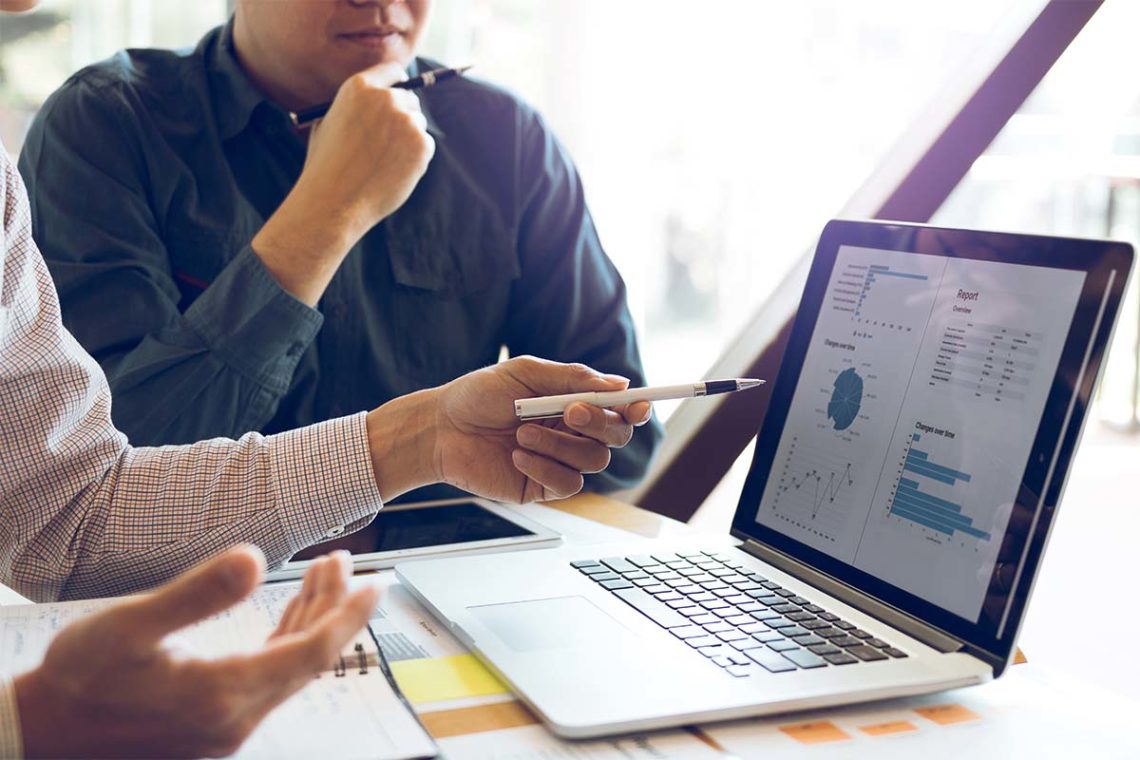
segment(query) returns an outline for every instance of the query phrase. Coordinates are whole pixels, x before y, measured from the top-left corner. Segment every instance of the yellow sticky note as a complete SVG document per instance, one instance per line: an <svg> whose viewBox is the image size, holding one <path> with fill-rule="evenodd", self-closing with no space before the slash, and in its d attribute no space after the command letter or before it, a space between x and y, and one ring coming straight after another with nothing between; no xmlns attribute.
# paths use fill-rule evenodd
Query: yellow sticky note
<svg viewBox="0 0 1140 760"><path fill-rule="evenodd" d="M412 703L417 705L462 698L509 693L509 689L472 654L463 654L454 656L397 661L391 663L391 670L401 690Z"/></svg>

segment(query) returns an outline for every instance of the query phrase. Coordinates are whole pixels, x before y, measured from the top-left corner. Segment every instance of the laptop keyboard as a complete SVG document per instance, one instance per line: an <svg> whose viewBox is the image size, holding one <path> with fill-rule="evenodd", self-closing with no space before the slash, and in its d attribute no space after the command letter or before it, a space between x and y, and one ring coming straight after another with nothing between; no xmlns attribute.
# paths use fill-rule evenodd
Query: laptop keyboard
<svg viewBox="0 0 1140 760"><path fill-rule="evenodd" d="M759 574L750 571L745 564L717 551L615 557L571 562L574 567L735 677L746 677L763 672L775 673L848 665L907 657L906 653Z"/></svg>

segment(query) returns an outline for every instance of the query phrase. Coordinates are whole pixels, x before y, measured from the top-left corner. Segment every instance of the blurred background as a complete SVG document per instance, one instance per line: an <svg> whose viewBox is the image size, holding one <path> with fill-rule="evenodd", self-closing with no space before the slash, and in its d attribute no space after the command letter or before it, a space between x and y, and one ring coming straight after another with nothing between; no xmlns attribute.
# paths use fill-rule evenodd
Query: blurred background
<svg viewBox="0 0 1140 760"><path fill-rule="evenodd" d="M1043 5L1042 0L960 0L950 4L906 0L718 0L701 4L676 0L437 0L424 53L450 64L476 63L475 74L515 91L538 107L576 158L603 243L627 281L650 383L691 381L715 363L797 263L810 252L822 226L889 160L909 131L940 106L936 99L985 60L995 40L1025 27ZM934 216L934 223L1037 233L1121 238L1140 245L1140 0L1106 0ZM1140 416L1140 306L1135 276L1068 493L1051 551L1023 639L1030 655L1072 659L1068 625L1074 594L1117 611L1109 586L1098 600L1087 595L1107 577L1131 577L1132 536L1140 532ZM45 0L40 10L24 16L0 18L0 139L14 156L35 108L72 72L125 46L185 47L228 16L227 0ZM726 528L751 454L747 449L692 519L699 527ZM1140 695L1140 666L1117 667L1110 658L1090 666L1102 683ZM668 418L674 407L660 404L658 414Z"/></svg>

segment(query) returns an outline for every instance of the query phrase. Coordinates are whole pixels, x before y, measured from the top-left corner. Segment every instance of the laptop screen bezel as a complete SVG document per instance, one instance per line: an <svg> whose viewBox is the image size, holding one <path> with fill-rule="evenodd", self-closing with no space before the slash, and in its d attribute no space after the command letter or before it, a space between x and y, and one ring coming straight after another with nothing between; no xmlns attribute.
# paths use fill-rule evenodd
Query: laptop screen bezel
<svg viewBox="0 0 1140 760"><path fill-rule="evenodd" d="M999 670L1012 654L1017 633L1115 320L1122 300L1133 257L1131 246L1119 242L962 230L901 223L834 220L824 227L773 391L731 528L735 537L761 543L872 598L940 630L989 655ZM1013 543L1002 552L1019 560L1015 583L995 566L978 622L967 620L758 522L756 515L769 477L801 371L841 246L848 246L1084 271L1085 280L1019 487L1009 527L1002 541ZM1030 526L1021 537L1014 526Z"/></svg>

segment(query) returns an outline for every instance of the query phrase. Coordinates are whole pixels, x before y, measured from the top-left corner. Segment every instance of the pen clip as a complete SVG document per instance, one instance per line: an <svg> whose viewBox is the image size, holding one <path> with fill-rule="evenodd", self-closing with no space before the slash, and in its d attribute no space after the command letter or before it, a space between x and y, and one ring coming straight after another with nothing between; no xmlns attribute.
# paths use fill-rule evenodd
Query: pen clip
<svg viewBox="0 0 1140 760"><path fill-rule="evenodd" d="M528 416L530 415L518 415L521 422L528 422L552 419L561 419L563 415L560 411L559 413L540 415Z"/></svg>

